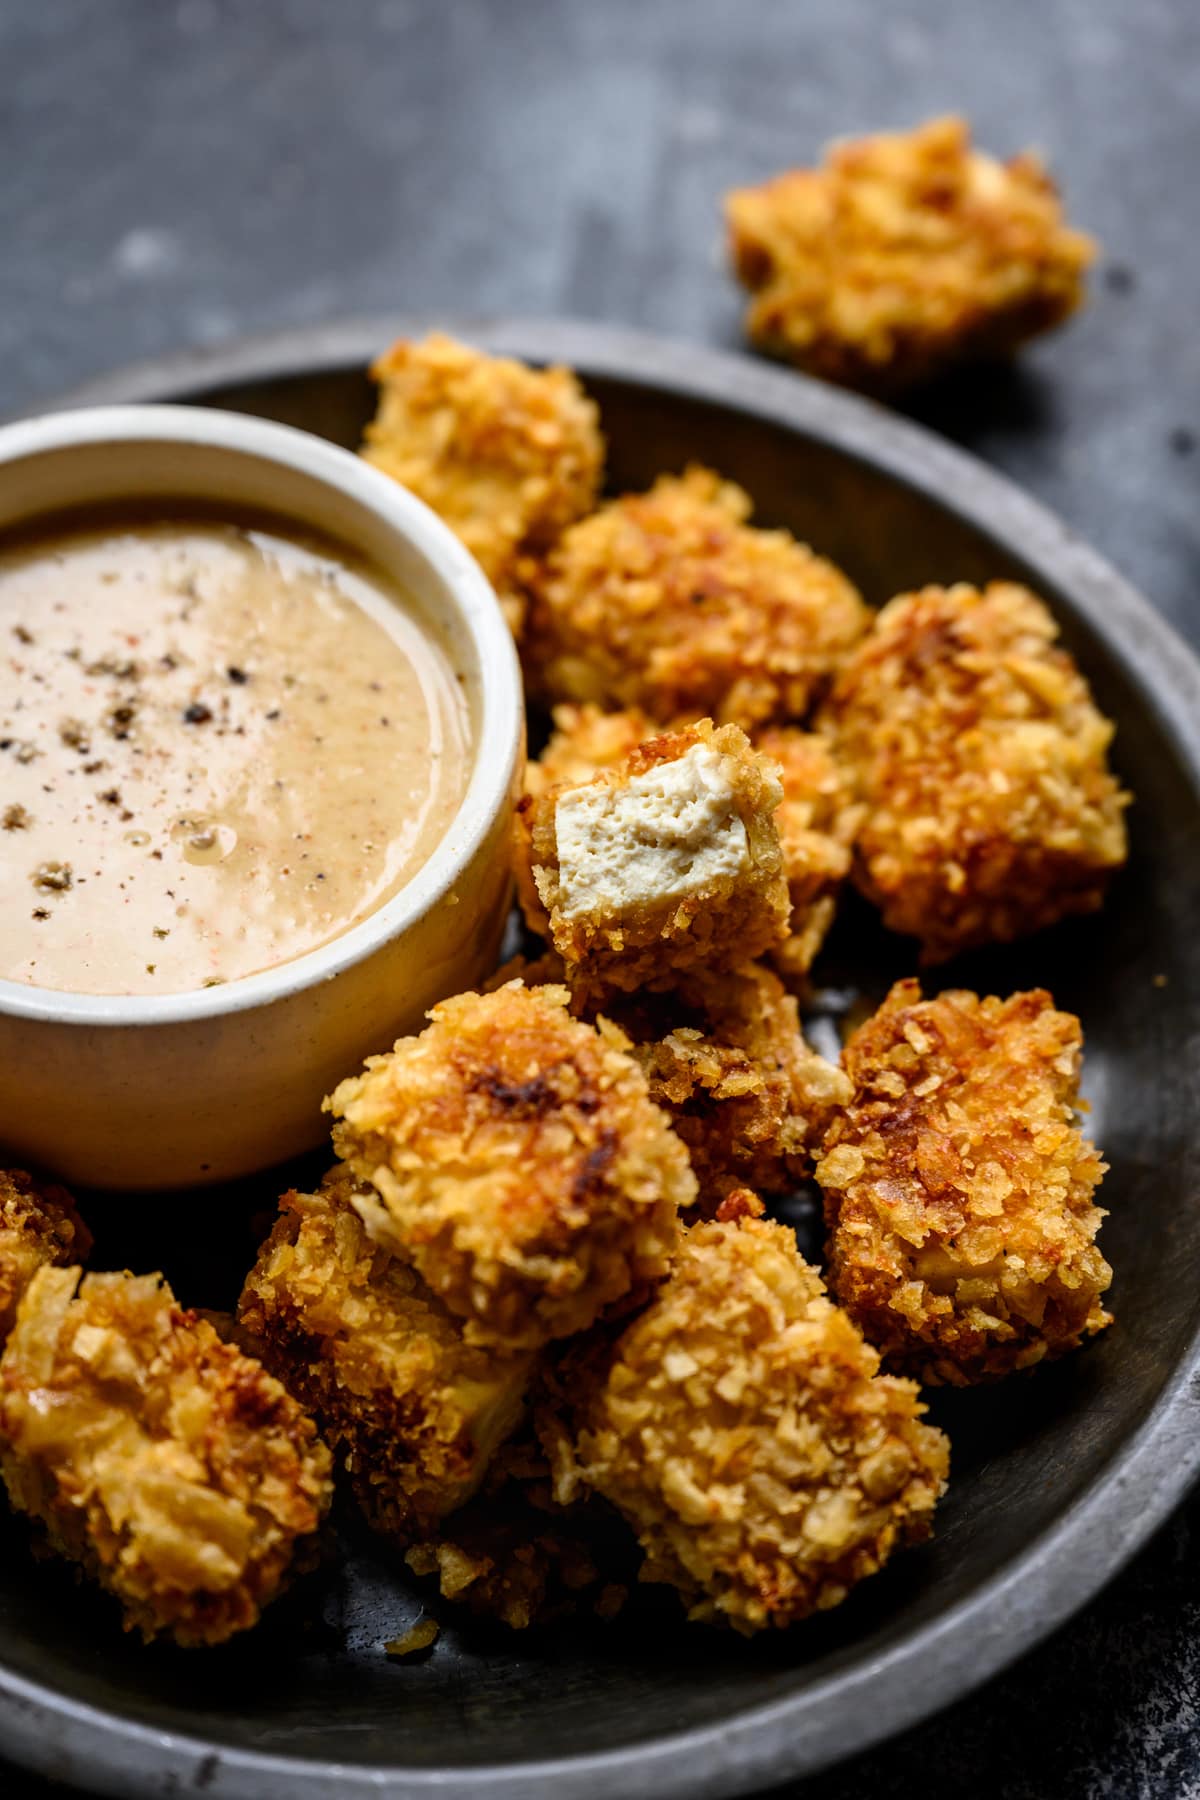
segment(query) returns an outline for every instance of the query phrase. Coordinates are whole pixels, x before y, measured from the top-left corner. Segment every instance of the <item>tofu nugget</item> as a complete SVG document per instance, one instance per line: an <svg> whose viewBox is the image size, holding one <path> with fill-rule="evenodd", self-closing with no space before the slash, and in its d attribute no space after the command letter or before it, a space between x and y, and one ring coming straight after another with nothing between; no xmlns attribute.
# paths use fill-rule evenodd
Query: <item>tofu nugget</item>
<svg viewBox="0 0 1200 1800"><path fill-rule="evenodd" d="M669 1276L645 1311L625 1330L589 1387L586 1371L573 1380L578 1460L583 1478L625 1514L646 1553L641 1578L677 1587L692 1619L727 1622L743 1633L789 1624L841 1602L856 1582L880 1569L894 1549L925 1537L947 1474L949 1448L942 1433L922 1423L916 1384L876 1373L880 1362L852 1322L826 1298L819 1273L801 1259L791 1230L753 1215L759 1204L743 1193L727 1200L717 1220L687 1230Z"/></svg>
<svg viewBox="0 0 1200 1800"><path fill-rule="evenodd" d="M555 788L520 802L517 827L518 890L531 928L547 934L566 965L570 983L629 991L699 967L726 968L745 961L787 937L790 906L775 815L783 796L773 764L756 754L739 728L702 722L642 743L618 765L577 786Z"/></svg>
<svg viewBox="0 0 1200 1800"><path fill-rule="evenodd" d="M316 1533L330 1500L330 1457L308 1415L261 1364L220 1340L210 1324L181 1308L158 1275L81 1274L77 1267L42 1267L30 1281L0 1365L0 1466L13 1508L39 1520L53 1549L79 1565L119 1600L127 1628L187 1645L216 1644L251 1626L284 1584L293 1564L313 1560Z"/></svg>
<svg viewBox="0 0 1200 1800"><path fill-rule="evenodd" d="M493 1452L521 1419L532 1359L529 1351L503 1355L465 1343L462 1322L446 1310L406 1262L370 1237L355 1208L364 1191L347 1170L337 1169L315 1194L284 1194L279 1217L245 1283L238 1310L239 1323L261 1343L263 1359L316 1417L372 1527L403 1544L430 1532L479 1487Z"/></svg>
<svg viewBox="0 0 1200 1800"><path fill-rule="evenodd" d="M1112 731L1071 657L1056 644L1057 626L1039 598L1016 584L994 582L982 591L970 586L932 587L891 600L839 679L824 715L866 810L857 839L855 879L862 891L881 908L886 926L920 939L926 964L990 942L1006 941L1100 906L1108 878L1127 856L1123 811L1128 801L1107 766Z"/></svg>
<svg viewBox="0 0 1200 1800"><path fill-rule="evenodd" d="M787 726L761 728L750 735L754 748L777 765L784 795L775 813L791 904L788 937L767 951L770 960L790 987L800 988L833 920L837 893L851 868L851 847L862 815L846 772L837 764L829 738ZM538 798L558 786L578 786L600 770L615 768L657 729L639 708L609 713L593 705L564 704L553 709L554 730L539 759L526 765L526 793ZM527 914L540 921L544 915L533 885L527 856L518 856L517 873Z"/></svg>
<svg viewBox="0 0 1200 1800"><path fill-rule="evenodd" d="M499 594L515 630L521 623L526 565L594 505L603 469L604 449L596 408L569 369L556 367L538 371L512 359L488 356L437 332L418 343L400 340L376 361L371 372L381 389L378 413L367 428L363 455L437 511L475 556Z"/></svg>
<svg viewBox="0 0 1200 1800"><path fill-rule="evenodd" d="M433 1009L429 1027L418 1037L400 1040L390 1054L369 1059L365 1074L344 1081L326 1104L335 1114L334 1147L379 1197L355 1202L373 1236L406 1256L450 1311L466 1321L467 1342L525 1349L586 1328L608 1307L661 1274L676 1237L678 1209L692 1203L696 1188L685 1150L649 1097L645 1078L610 1027L596 1029L570 1016L566 989L529 991L515 981L488 995L463 994Z"/></svg>
<svg viewBox="0 0 1200 1800"><path fill-rule="evenodd" d="M831 1289L891 1365L932 1382L960 1385L996 1378L1067 1352L1111 1321L1100 1301L1112 1274L1094 1240L1103 1215L1093 1200L1106 1165L1076 1123L1081 1047L1080 1023L1040 990L1001 999L956 990L925 1001L915 980L896 984L881 1009L850 1038L843 1057L855 1097L831 1125L816 1174L825 1193Z"/></svg>
<svg viewBox="0 0 1200 1800"><path fill-rule="evenodd" d="M613 708L639 707L661 725L699 714L745 726L803 716L870 617L858 592L840 571L782 530L759 530L746 525L752 504L743 490L708 470L693 466L681 477L661 476L648 493L623 496L567 530L535 578L522 652L530 694L544 703L589 701Z"/></svg>
<svg viewBox="0 0 1200 1800"><path fill-rule="evenodd" d="M91 1238L68 1193L60 1187L37 1182L23 1170L0 1170L0 1348L11 1331L21 1297L39 1268L82 1262L91 1251Z"/></svg>
<svg viewBox="0 0 1200 1800"><path fill-rule="evenodd" d="M736 275L753 296L745 326L757 346L827 380L878 392L895 391L967 359L997 357L1066 319L1084 299L1085 274L1095 255L1093 240L1066 226L1056 188L1039 158L1029 151L1004 163L973 148L966 121L952 117L933 120L907 134L881 134L834 144L819 168L789 171L761 185L733 192L725 200L731 257Z"/></svg>

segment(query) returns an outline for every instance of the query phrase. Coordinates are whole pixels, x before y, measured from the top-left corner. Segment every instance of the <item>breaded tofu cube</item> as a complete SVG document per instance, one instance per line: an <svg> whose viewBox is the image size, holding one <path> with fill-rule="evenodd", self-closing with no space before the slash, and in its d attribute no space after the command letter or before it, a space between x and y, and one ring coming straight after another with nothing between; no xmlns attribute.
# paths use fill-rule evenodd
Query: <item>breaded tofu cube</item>
<svg viewBox="0 0 1200 1800"><path fill-rule="evenodd" d="M727 1623L744 1633L788 1624L840 1603L856 1583L881 1568L895 1548L925 1539L948 1472L948 1445L943 1433L925 1424L915 1383L877 1373L880 1361L851 1320L827 1299L819 1273L803 1261L789 1228L756 1216L754 1196L730 1195L716 1220L687 1230L671 1272L645 1311L625 1330L589 1387L585 1372L571 1383L581 1477L618 1508L633 1528L646 1555L640 1578L678 1588L691 1619Z"/></svg>
<svg viewBox="0 0 1200 1800"><path fill-rule="evenodd" d="M718 969L742 963L786 938L791 910L775 814L784 796L774 765L755 753L740 728L702 722L643 742L619 764L576 786L555 788L519 803L517 825L518 890L530 927L547 935L566 965L569 982L628 991L701 966Z"/></svg>
<svg viewBox="0 0 1200 1800"><path fill-rule="evenodd" d="M81 1263L91 1251L91 1236L77 1212L71 1196L61 1187L40 1183L24 1170L0 1170L0 1348L12 1329L21 1296L40 1267Z"/></svg>
<svg viewBox="0 0 1200 1800"><path fill-rule="evenodd" d="M833 144L819 168L794 170L727 196L725 207L733 271L752 296L745 327L754 344L824 379L875 392L897 391L965 360L1005 356L1026 340L1063 322L1082 302L1095 247L1090 238L1066 226L1057 190L1037 154L1027 152L1004 163L974 148L966 121L949 116L931 121L908 133L880 134Z"/></svg>
<svg viewBox="0 0 1200 1800"><path fill-rule="evenodd" d="M53 1550L77 1564L121 1602L126 1628L188 1646L219 1643L254 1625L292 1571L315 1560L317 1531L331 1499L330 1456L300 1404L257 1362L221 1340L208 1322L181 1308L158 1275L82 1274L78 1267L43 1266L29 1283L0 1364L0 1466L13 1508L39 1521Z"/></svg>
<svg viewBox="0 0 1200 1800"><path fill-rule="evenodd" d="M923 962L934 963L971 948L1009 940L1100 906L1110 874L1126 860L1125 795L1107 766L1112 730L1071 657L1057 645L1058 628L1042 601L1019 584L996 582L981 591L971 586L931 587L891 600L841 675L823 715L866 811L857 838L855 880L891 929L920 939Z"/></svg>
<svg viewBox="0 0 1200 1800"><path fill-rule="evenodd" d="M848 1040L843 1059L855 1096L830 1126L816 1174L825 1195L831 1290L891 1366L935 1383L964 1385L1003 1376L1065 1353L1111 1322L1101 1302L1112 1273L1094 1240L1103 1216L1093 1200L1106 1166L1077 1126L1081 1039L1079 1019L1055 1009L1049 993L1038 990L1002 999L953 990L925 1000L915 980L898 982L881 1008Z"/></svg>
<svg viewBox="0 0 1200 1800"><path fill-rule="evenodd" d="M421 498L454 530L478 561L499 595L515 631L521 627L527 566L595 504L605 461L597 410L572 372L562 366L539 370L512 359L487 355L437 332L418 342L400 340L376 360L370 373L380 386L378 414L366 429L363 456Z"/></svg>
<svg viewBox="0 0 1200 1800"><path fill-rule="evenodd" d="M661 726L699 715L746 726L804 717L845 653L866 628L870 616L856 589L840 571L784 531L749 527L751 501L742 489L709 470L693 466L682 476L662 475L647 493L622 496L567 530L534 578L522 654L530 696L546 705L564 701L591 702L614 709L638 707Z"/></svg>
<svg viewBox="0 0 1200 1800"><path fill-rule="evenodd" d="M828 738L785 725L761 728L750 735L754 748L777 764L784 796L775 814L791 902L789 936L766 953L789 987L800 988L833 920L837 893L851 868L851 848L862 814L846 772L837 764ZM540 757L527 763L525 792L537 798L559 785L576 786L601 770L614 768L658 730L639 708L609 713L596 706L565 703L553 709L554 730ZM528 916L544 918L526 856L518 856L517 875Z"/></svg>
<svg viewBox="0 0 1200 1800"><path fill-rule="evenodd" d="M465 1342L462 1324L429 1290L409 1264L370 1237L355 1207L366 1190L340 1167L312 1194L287 1193L282 1197L280 1215L245 1283L238 1310L239 1324L261 1342L265 1362L315 1416L372 1528L404 1544L432 1531L477 1489L493 1453L520 1421L533 1358L529 1351L501 1354Z"/></svg>
<svg viewBox="0 0 1200 1800"><path fill-rule="evenodd" d="M529 991L515 981L488 995L465 993L434 1008L426 1031L367 1061L365 1074L343 1081L326 1105L335 1115L334 1148L379 1197L355 1202L373 1237L411 1261L433 1292L464 1323L467 1342L509 1349L530 1348L589 1327L602 1312L661 1275L677 1234L677 1211L693 1203L696 1187L685 1150L648 1094L646 1079L611 1027L597 1029L570 1016L566 988Z"/></svg>

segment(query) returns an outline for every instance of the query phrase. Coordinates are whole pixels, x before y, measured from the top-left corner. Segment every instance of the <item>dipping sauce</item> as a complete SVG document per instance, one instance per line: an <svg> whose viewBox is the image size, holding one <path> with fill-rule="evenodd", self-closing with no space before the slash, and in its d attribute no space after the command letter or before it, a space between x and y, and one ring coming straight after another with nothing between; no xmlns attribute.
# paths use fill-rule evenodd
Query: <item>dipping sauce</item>
<svg viewBox="0 0 1200 1800"><path fill-rule="evenodd" d="M166 994L228 982L294 959L341 935L394 896L428 859L461 802L469 772L469 710L449 653L423 619L382 576L330 545L251 526L184 518L111 521L15 541L0 552L0 978L94 994Z"/></svg>

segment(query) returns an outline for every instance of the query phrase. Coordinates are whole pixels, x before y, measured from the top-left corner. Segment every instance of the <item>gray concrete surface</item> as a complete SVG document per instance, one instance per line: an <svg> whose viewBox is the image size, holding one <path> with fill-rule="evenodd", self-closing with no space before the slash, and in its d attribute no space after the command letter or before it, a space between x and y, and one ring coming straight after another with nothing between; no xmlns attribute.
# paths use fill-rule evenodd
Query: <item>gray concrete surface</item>
<svg viewBox="0 0 1200 1800"><path fill-rule="evenodd" d="M962 108L988 146L1006 152L1034 142L1049 154L1075 214L1106 246L1092 307L1074 327L1032 350L1018 369L928 394L912 410L1022 481L1100 547L1200 644L1200 335L1197 331L1200 9L1193 0L942 0L219 0L0 0L0 413L135 357L252 330L383 310L579 314L729 345L737 341L738 300L721 268L717 200L724 188L808 158L826 137ZM1104 1596L1048 1645L936 1722L805 1787L818 1800L973 1794L977 1800L1200 1795L1200 1577L1192 1544L1200 1503L1192 1502ZM0 1767L0 1791L15 1800L47 1791Z"/></svg>

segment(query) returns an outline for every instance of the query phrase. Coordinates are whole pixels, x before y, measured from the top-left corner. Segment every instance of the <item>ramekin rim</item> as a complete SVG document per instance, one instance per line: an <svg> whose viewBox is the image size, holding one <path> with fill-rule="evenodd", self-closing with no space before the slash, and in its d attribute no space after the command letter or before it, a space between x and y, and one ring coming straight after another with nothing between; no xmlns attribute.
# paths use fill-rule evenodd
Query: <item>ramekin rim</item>
<svg viewBox="0 0 1200 1800"><path fill-rule="evenodd" d="M523 735L522 681L511 634L493 589L476 560L435 513L402 485L349 451L300 428L207 406L146 402L53 412L0 425L0 469L25 458L106 442L184 442L277 463L371 509L408 540L441 579L473 645L479 667L479 714L471 775L461 802L428 861L392 898L347 931L294 959L217 986L159 995L92 995L72 989L57 989L0 978L0 1014L58 1025L128 1028L191 1023L271 1006L339 976L408 930L444 900L490 834L510 792ZM502 756L488 749L503 744Z"/></svg>

